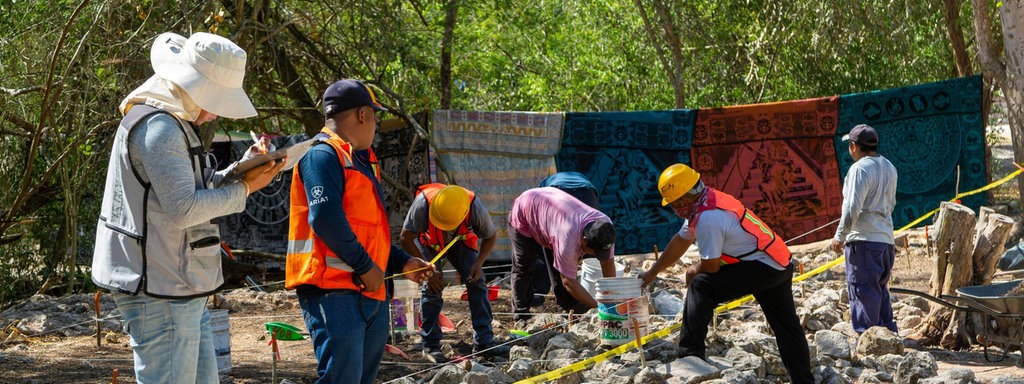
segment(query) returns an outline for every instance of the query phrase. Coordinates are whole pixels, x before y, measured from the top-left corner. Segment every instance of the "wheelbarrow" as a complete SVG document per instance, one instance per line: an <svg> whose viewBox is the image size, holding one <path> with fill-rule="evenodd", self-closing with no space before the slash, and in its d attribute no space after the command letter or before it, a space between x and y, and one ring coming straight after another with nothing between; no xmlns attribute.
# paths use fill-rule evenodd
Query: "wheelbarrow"
<svg viewBox="0 0 1024 384"><path fill-rule="evenodd" d="M902 288L889 288L892 293L916 295L952 309L967 312L984 313L984 328L981 332L985 338L983 344L985 360L989 362L1001 362L1007 357L1010 346L1016 346L1021 350L1022 358L1016 365L1024 367L1024 295L1010 296L1002 296L1021 283L1024 279L1013 281L986 285L964 286L956 290L957 295L942 295L936 297L923 292ZM1007 335L998 335L993 327L992 318L1009 318L1019 332L1019 339L1014 339L1011 332L1005 332ZM1004 345L1002 357L995 359L991 358L988 349L990 342L998 343Z"/></svg>

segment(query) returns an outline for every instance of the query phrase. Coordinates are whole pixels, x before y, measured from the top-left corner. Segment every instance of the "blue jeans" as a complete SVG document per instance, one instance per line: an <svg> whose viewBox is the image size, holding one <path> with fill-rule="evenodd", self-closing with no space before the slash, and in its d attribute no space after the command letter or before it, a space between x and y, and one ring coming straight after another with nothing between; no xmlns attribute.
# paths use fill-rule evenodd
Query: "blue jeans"
<svg viewBox="0 0 1024 384"><path fill-rule="evenodd" d="M452 246L444 256L451 263L462 278L467 288L470 314L474 330L474 343L481 347L489 347L493 342L493 331L491 325L493 317L486 284L484 276L472 283L465 281L473 264L477 261L478 253L461 242ZM431 294L425 286L422 290L421 310L422 322L421 334L425 347L439 347L442 335L438 319L443 307L444 301L441 294ZM429 260L436 256L436 252L422 245L417 238L415 242L422 255Z"/></svg>
<svg viewBox="0 0 1024 384"><path fill-rule="evenodd" d="M388 307L385 301L374 300L352 290L338 290L317 294L306 294L298 293L298 298L305 322L313 343L314 352L318 362L317 369L319 377L315 383L320 384L332 384L351 383L374 384L388 335Z"/></svg>
<svg viewBox="0 0 1024 384"><path fill-rule="evenodd" d="M136 380L139 384L152 383L167 384L219 383L209 312L206 307L207 297L191 299L158 299L141 294L133 296L114 292L113 298L123 318L124 329L130 336L130 343L133 349Z"/></svg>
<svg viewBox="0 0 1024 384"><path fill-rule="evenodd" d="M846 272L849 294L849 305L851 313L851 322L855 331L861 333L873 326L883 326L895 332L899 331L893 319L893 313L888 286L890 275L894 262L895 253L894 246L886 243L862 241L852 241L846 243L844 251L846 258Z"/></svg>

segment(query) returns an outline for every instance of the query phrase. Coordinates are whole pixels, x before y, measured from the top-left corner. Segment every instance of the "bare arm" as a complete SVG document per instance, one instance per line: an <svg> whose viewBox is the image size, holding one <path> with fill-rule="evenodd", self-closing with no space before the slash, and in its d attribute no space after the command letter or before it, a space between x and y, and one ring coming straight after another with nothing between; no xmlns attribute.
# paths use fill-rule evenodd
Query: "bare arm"
<svg viewBox="0 0 1024 384"><path fill-rule="evenodd" d="M598 302L582 286L576 279L570 279L563 275L560 275L563 284L568 292L579 301L591 308L595 308L598 306Z"/></svg>
<svg viewBox="0 0 1024 384"><path fill-rule="evenodd" d="M669 242L665 250L655 263L650 270L641 273L639 276L644 281L643 285L646 286L652 282L656 278L658 274L677 262L691 245L694 240L688 240L676 233Z"/></svg>
<svg viewBox="0 0 1024 384"><path fill-rule="evenodd" d="M400 237L400 244L403 250L404 250L412 256L417 258L424 259L424 258L419 249L415 243L415 239L417 238L417 234L404 229L401 230Z"/></svg>

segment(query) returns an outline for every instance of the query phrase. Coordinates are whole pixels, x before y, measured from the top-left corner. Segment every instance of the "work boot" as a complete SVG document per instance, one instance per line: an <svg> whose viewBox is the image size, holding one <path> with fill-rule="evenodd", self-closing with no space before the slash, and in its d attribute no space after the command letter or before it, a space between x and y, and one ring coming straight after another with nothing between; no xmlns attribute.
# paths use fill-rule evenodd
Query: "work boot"
<svg viewBox="0 0 1024 384"><path fill-rule="evenodd" d="M442 364L448 362L448 360L443 352L440 347L423 347L423 356L429 361L436 364Z"/></svg>
<svg viewBox="0 0 1024 384"><path fill-rule="evenodd" d="M509 357L511 347L508 345L500 345L496 343L491 343L489 346L483 346L475 345L473 349L473 354L484 359L492 359L496 357L507 360Z"/></svg>

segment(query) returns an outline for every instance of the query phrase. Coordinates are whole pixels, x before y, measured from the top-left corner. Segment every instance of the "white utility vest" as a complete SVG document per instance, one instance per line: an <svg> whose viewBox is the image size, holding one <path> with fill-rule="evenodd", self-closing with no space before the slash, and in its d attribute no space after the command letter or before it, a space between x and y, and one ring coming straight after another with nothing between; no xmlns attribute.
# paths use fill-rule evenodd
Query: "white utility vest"
<svg viewBox="0 0 1024 384"><path fill-rule="evenodd" d="M128 152L129 134L143 120L154 114L167 112L145 105L134 105L121 121L116 134L108 167L105 187L97 229L92 268L92 281L98 286L112 291L133 295L141 293L158 298L188 298L205 296L217 291L223 284L220 254L219 228L216 224L206 223L187 228L181 228L168 218L153 191L149 180L143 180L133 167ZM201 142L190 123L175 118L187 141L197 189L206 189L211 187L204 179L204 174L212 174L215 164L208 164Z"/></svg>

